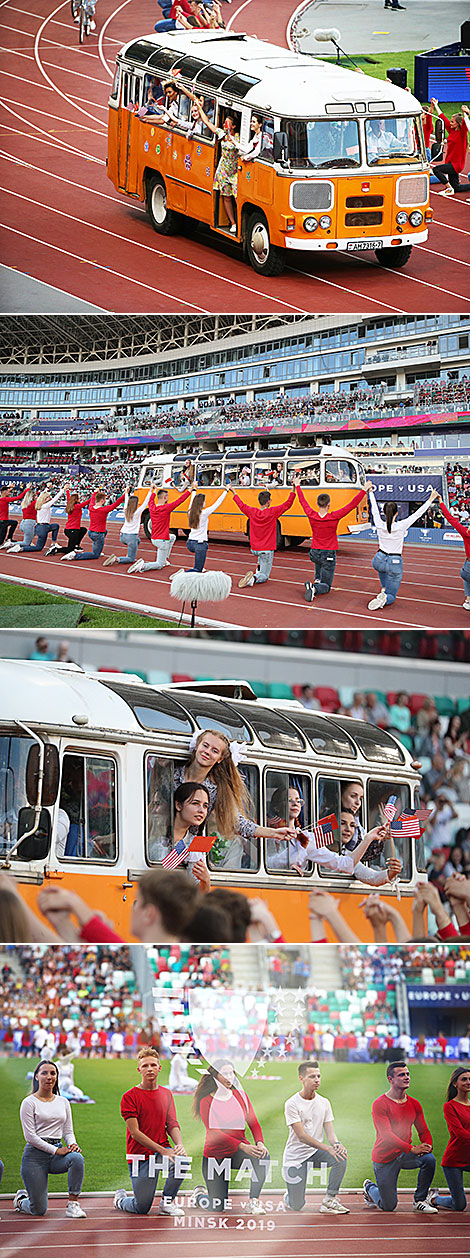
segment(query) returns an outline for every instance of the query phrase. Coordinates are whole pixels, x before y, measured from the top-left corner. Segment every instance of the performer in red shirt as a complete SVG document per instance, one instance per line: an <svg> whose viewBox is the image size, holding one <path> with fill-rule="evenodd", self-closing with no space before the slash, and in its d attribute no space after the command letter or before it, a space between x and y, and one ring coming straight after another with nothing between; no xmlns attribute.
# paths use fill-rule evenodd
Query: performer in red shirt
<svg viewBox="0 0 470 1258"><path fill-rule="evenodd" d="M202 1076L195 1092L193 1102L193 1114L202 1120L206 1128L202 1167L203 1175L206 1183L209 1209L220 1212L224 1210L229 1189L231 1170L240 1168L245 1163L251 1164L250 1194L247 1209L251 1214L265 1214L264 1208L259 1199L269 1164L269 1154L264 1144L262 1131L252 1106L237 1077L232 1062L219 1061ZM193 1200L197 1205L205 1189L199 1187L194 1190ZM245 1130L247 1125L252 1133L255 1143L246 1140Z"/></svg>
<svg viewBox="0 0 470 1258"><path fill-rule="evenodd" d="M125 492L116 501L106 504L104 491L99 491L93 494L89 502L89 533L92 543L92 551L78 550L72 550L64 557L68 561L78 559L82 561L100 558L104 546L107 530L107 516L125 500Z"/></svg>
<svg viewBox="0 0 470 1258"><path fill-rule="evenodd" d="M428 1196L436 1165L432 1149L432 1137L426 1124L423 1111L419 1102L407 1095L410 1079L408 1067L402 1062L391 1062L387 1068L387 1078L390 1084L389 1091L377 1098L372 1107L372 1115L376 1133L376 1139L372 1152L372 1159L376 1182L366 1179L363 1184L365 1205L376 1206L386 1212L395 1210L397 1205L397 1183L400 1170L419 1168L419 1172L413 1207L414 1211L428 1214L437 1213ZM412 1144L412 1127L416 1128L420 1143Z"/></svg>
<svg viewBox="0 0 470 1258"><path fill-rule="evenodd" d="M314 583L307 580L305 584L305 600L311 604L315 596L329 593L333 584L338 546L337 528L339 521L353 510L372 486L370 481L343 508L330 512L330 496L324 492L317 496L318 511L313 511L303 493L300 483L300 476L295 476L294 483L299 500L312 528L312 538L309 558L315 566L315 574Z"/></svg>
<svg viewBox="0 0 470 1258"><path fill-rule="evenodd" d="M462 105L460 112L453 115L450 121L439 109L438 101L433 97L431 104L443 122L447 133L447 144L445 156L445 162L432 167L433 173L445 186L442 193L437 194L449 196L460 190L459 174L464 171L466 162L468 135L470 128L470 112L467 105Z"/></svg>
<svg viewBox="0 0 470 1258"><path fill-rule="evenodd" d="M133 1191L129 1196L124 1189L118 1189L114 1197L114 1208L134 1214L149 1214L157 1187L159 1172L167 1159L170 1164L170 1171L165 1183L158 1211L160 1215L181 1216L185 1213L174 1200L184 1180L184 1175L178 1177L174 1165L175 1159L186 1158L172 1094L168 1089L158 1085L158 1077L161 1067L159 1053L154 1047L143 1047L137 1055L137 1069L141 1077L141 1082L123 1095L121 1103L121 1113L127 1125L127 1156ZM173 1143L170 1147L170 1137Z"/></svg>
<svg viewBox="0 0 470 1258"><path fill-rule="evenodd" d="M465 551L465 560L463 566L459 572L464 584L465 598L463 608L470 611L470 528L465 526L454 516L447 509L441 497L439 497L438 504L445 518L452 527L459 533L463 540Z"/></svg>
<svg viewBox="0 0 470 1258"><path fill-rule="evenodd" d="M143 559L139 559L128 569L128 573L138 573L154 569L161 569L169 564L171 551L176 539L177 533L170 534L169 528L171 515L190 495L189 488L173 501L169 502L167 489L162 488L157 491L153 490L148 505L151 523L152 544L157 548L156 561L145 563Z"/></svg>
<svg viewBox="0 0 470 1258"><path fill-rule="evenodd" d="M0 548L4 546L7 548L12 544L13 540L14 534L18 526L18 521L14 519L9 520L9 507L11 503L21 501L27 493L26 487L19 495L11 496L14 485L3 485L0 490Z"/></svg>
<svg viewBox="0 0 470 1258"><path fill-rule="evenodd" d="M443 1155L442 1165L451 1196L432 1193L432 1203L435 1207L457 1211L465 1211L467 1203L463 1183L463 1172L470 1173L470 1069L460 1066L452 1073L443 1109L446 1122L449 1130L450 1138Z"/></svg>
<svg viewBox="0 0 470 1258"><path fill-rule="evenodd" d="M292 490L288 498L276 506L271 506L271 495L268 490L264 490L258 494L259 507L252 507L244 504L237 494L233 493L233 499L241 511L250 520L250 551L258 556L258 564L256 572L250 570L238 581L239 588L267 582L271 572L275 552L277 548L277 522L280 516L288 510L295 500L295 490Z"/></svg>

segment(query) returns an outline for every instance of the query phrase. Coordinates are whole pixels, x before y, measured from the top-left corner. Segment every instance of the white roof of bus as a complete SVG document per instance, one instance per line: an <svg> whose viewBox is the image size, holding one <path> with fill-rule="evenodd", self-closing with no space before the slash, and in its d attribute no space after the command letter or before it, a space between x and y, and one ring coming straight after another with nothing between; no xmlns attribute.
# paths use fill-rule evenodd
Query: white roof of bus
<svg viewBox="0 0 470 1258"><path fill-rule="evenodd" d="M338 445L322 445L318 444L315 448L315 454L311 454L311 447L304 450L300 447L296 448L295 453L301 459L320 457L357 458L349 448ZM271 456L273 460L287 457L290 461L294 456L290 447L287 454L281 453L275 449L259 451L240 451L229 447L223 451L213 451L214 462L221 459L228 453L233 461L233 456L238 456L240 463L249 455L254 454L255 461L257 453L264 458ZM154 463L156 464L172 462L173 458L178 455L181 462L181 452L176 448L175 450L162 453L151 453L143 459L143 464L147 466ZM191 460L197 461L198 457L203 454L207 460L212 452L200 449L202 451L194 453L190 456Z"/></svg>
<svg viewBox="0 0 470 1258"><path fill-rule="evenodd" d="M141 728L130 707L121 697L98 680L76 668L65 667L41 662L17 660L0 660L0 690L2 695L1 716L3 722L23 721L27 725L71 726L72 718L78 715L88 717L87 730L102 729L116 731L141 732ZM77 733L83 726L77 726ZM128 680L126 675L120 680Z"/></svg>
<svg viewBox="0 0 470 1258"><path fill-rule="evenodd" d="M325 113L325 105L362 101L368 106L369 101L393 102L393 109L402 114L420 113L420 102L410 93L387 82L313 58L305 54L293 52L252 36L240 35L225 31L211 32L194 30L157 33L141 37L144 44L173 50L182 55L191 55L211 64L227 67L227 71L260 78L260 82L251 88L244 98L244 103L266 109L283 116L310 117ZM120 50L122 56L140 41L133 39ZM210 95L210 87L202 85L205 95Z"/></svg>

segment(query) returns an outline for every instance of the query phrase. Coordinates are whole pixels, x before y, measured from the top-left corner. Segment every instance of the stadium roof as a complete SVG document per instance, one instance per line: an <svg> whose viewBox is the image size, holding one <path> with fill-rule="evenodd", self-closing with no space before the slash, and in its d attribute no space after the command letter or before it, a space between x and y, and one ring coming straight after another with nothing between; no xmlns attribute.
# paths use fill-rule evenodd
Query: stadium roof
<svg viewBox="0 0 470 1258"><path fill-rule="evenodd" d="M126 359L187 348L244 335L252 335L268 329L287 329L299 323L309 321L318 316L299 314L284 315L274 313L269 315L251 314L224 314L207 316L165 315L119 315L13 316L0 321L0 362L3 366L80 363L93 363Z"/></svg>

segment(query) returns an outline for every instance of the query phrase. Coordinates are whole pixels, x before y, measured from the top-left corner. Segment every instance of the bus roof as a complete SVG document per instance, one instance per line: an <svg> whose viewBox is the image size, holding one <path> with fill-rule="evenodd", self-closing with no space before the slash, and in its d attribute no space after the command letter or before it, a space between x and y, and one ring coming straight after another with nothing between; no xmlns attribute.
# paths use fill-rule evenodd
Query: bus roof
<svg viewBox="0 0 470 1258"><path fill-rule="evenodd" d="M187 30L148 35L123 45L119 56L164 79L169 78L171 68L179 68L183 77L188 79L206 95L220 87L228 98L284 116L309 117L325 114L333 119L343 113L347 116L354 116L354 104L359 101L362 106L359 114L395 113L410 115L422 111L419 101L408 92L390 83L337 66L301 53L295 53L255 37L225 31Z"/></svg>
<svg viewBox="0 0 470 1258"><path fill-rule="evenodd" d="M320 445L311 447L300 447L294 446L287 449L283 447L268 450L240 451L232 450L195 453L190 456L191 461L219 461L224 458L241 462L246 462L251 459L257 460L261 459L280 460L286 457L303 459L311 457L344 458L356 457L345 447L337 445ZM173 455L171 451L162 453L151 453L143 458L143 462L146 466L153 463L185 462L189 456L185 455Z"/></svg>

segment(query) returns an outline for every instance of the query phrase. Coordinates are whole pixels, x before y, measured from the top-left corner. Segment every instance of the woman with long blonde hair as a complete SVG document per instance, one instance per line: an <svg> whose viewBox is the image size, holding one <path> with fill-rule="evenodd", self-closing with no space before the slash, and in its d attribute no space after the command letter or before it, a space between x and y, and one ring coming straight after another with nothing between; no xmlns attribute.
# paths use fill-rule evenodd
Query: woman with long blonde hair
<svg viewBox="0 0 470 1258"><path fill-rule="evenodd" d="M26 541L26 536L24 543L11 547L9 553L26 552L37 552L43 550L49 533L51 533L53 542L55 544L59 530L59 523L51 523L51 514L52 508L65 493L65 487L61 488L53 498L48 485L41 490L35 502L36 518L36 525L35 530L37 537L36 543L32 546L32 537L30 542ZM26 504L28 495L26 495L24 500Z"/></svg>
<svg viewBox="0 0 470 1258"><path fill-rule="evenodd" d="M118 558L114 553L105 560L103 566L111 566L116 562L131 565L135 563L140 542L139 534L142 514L148 505L152 492L150 488L140 505L137 493L133 490L128 490L125 495L124 520L120 535L120 541L127 549L127 554Z"/></svg>
<svg viewBox="0 0 470 1258"><path fill-rule="evenodd" d="M188 522L190 526L190 532L186 544L188 551L194 555L194 565L192 571L203 572L208 548L208 521L210 516L224 500L228 491L227 487L210 507L205 506L205 494L201 492L192 494L188 514Z"/></svg>

